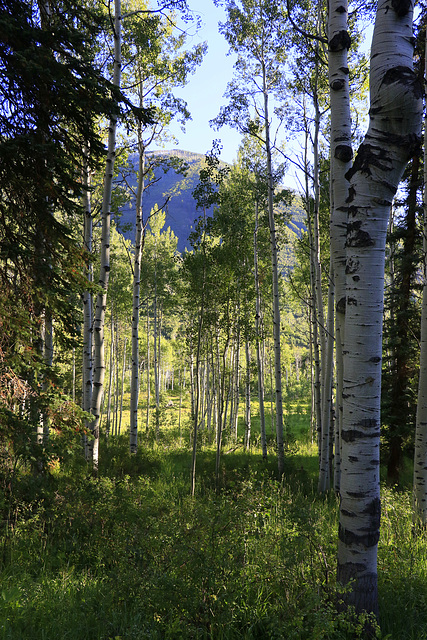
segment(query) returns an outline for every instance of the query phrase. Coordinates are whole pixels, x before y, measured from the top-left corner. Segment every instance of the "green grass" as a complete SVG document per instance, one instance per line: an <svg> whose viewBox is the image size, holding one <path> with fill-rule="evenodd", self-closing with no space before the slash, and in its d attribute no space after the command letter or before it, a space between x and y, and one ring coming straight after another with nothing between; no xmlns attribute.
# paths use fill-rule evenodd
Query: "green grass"
<svg viewBox="0 0 427 640"><path fill-rule="evenodd" d="M50 476L33 476L23 468L14 480L12 493L5 491L2 507L0 590L0 640L90 640L225 639L343 640L364 639L363 623L335 610L340 591L335 582L338 501L334 495L320 496L316 494L317 468L316 449L301 428L307 408L288 402L287 409L294 436L286 457L285 480L278 484L272 441L268 461L263 461L256 442L254 417L254 442L249 452L226 443L221 462L220 489L214 484L215 447L205 445L198 451L196 497L189 497L191 454L188 427L182 429L180 441L174 415L163 424L161 440L141 438L138 454L130 456L126 434L101 444L99 477L92 478L80 456L70 456L67 463L53 467ZM379 554L380 621L383 640L427 640L427 533L414 534L409 491L383 489L383 514Z"/></svg>

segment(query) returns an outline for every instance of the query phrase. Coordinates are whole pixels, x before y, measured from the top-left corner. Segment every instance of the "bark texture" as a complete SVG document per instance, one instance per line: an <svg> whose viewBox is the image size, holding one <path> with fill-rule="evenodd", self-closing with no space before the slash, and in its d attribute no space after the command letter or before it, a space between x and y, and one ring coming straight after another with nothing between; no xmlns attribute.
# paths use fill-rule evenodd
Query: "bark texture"
<svg viewBox="0 0 427 640"><path fill-rule="evenodd" d="M348 49L351 41L347 31L348 19L348 2L340 0L330 0L328 19L328 61L331 113L330 162L330 179L331 209L330 240L336 305L335 332L337 401L336 414L336 427L334 469L334 489L338 494L340 486L341 436L342 414L342 395L343 373L342 348L344 342L345 280L347 204L348 182L345 176L351 165L353 154L351 140L351 126L348 57Z"/></svg>
<svg viewBox="0 0 427 640"><path fill-rule="evenodd" d="M423 238L424 265L420 346L420 364L418 398L416 421L414 467L414 502L415 510L423 525L427 525L427 186L427 147L426 143L427 135L427 114L426 112L424 126L424 205ZM427 39L426 37L425 74L425 89L427 89Z"/></svg>
<svg viewBox="0 0 427 640"><path fill-rule="evenodd" d="M371 53L370 88L370 121L368 131L355 159L353 167L346 175L349 180L346 271L347 275L344 362L340 524L338 552L338 580L344 584L354 581L348 600L358 611L378 612L377 576L377 548L380 520L379 462L380 426L380 405L385 245L387 227L392 201L406 165L420 141L422 92L413 69L413 45L412 32L413 4L408 2L404 9L391 0L380 0L378 4Z"/></svg>

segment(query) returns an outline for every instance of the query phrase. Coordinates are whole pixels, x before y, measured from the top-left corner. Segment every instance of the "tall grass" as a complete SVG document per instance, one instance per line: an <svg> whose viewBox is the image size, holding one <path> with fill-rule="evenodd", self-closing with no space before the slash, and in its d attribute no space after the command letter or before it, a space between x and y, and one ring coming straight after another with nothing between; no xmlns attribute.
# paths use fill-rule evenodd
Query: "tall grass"
<svg viewBox="0 0 427 640"><path fill-rule="evenodd" d="M285 481L276 481L276 460L272 454L266 463L255 446L249 452L232 448L222 458L219 491L214 482L215 450L206 446L198 453L196 497L190 498L190 449L166 433L158 443L152 441L131 457L126 436L112 439L102 450L99 477L94 479L77 456L44 477L33 477L24 470L16 479L3 522L0 582L0 640L82 640L233 639L340 640L364 638L364 621L336 611L336 604L341 595L335 579L338 501L334 495L319 497L315 491L317 466L316 453L308 438L294 445L286 460ZM380 625L376 637L391 640L422 640L427 638L427 544L425 532L414 531L409 492L384 489L382 530L379 553Z"/></svg>

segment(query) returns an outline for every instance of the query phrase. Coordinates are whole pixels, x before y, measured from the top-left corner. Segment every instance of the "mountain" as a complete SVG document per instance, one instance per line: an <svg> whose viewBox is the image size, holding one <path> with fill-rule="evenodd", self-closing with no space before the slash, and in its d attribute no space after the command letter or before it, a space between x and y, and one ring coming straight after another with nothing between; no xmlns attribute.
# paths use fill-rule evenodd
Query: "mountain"
<svg viewBox="0 0 427 640"><path fill-rule="evenodd" d="M166 151L161 150L148 154L148 161L154 158L157 163L164 160L164 164L158 164L155 169L151 185L145 190L143 200L143 216L145 220L155 205L161 207L167 202L165 207L166 215L165 226L170 226L178 239L178 251L183 253L185 248L190 249L188 237L193 228L195 220L202 214L192 194L199 182L199 171L204 167L205 155L180 150ZM135 210L134 205L135 199L133 199L121 208L120 226L125 228L123 235L129 239L134 240ZM187 164L187 170L185 175L176 172L173 167L167 166L171 157L177 158ZM135 172L131 171L127 177L128 182L132 188L136 190L136 171L138 158L136 154L129 158L129 164L134 166ZM212 211L207 212L212 215Z"/></svg>
<svg viewBox="0 0 427 640"><path fill-rule="evenodd" d="M178 251L182 253L187 249L191 248L188 237L194 227L195 220L202 214L192 194L199 183L199 172L204 167L205 155L179 150L161 150L148 153L147 162L155 160L156 166L154 170L151 182L144 193L143 202L143 216L145 220L155 205L166 208L166 226L170 226L178 239ZM289 208L288 237L290 242L305 230L305 212L296 198L296 203ZM125 237L134 242L135 209L134 205L135 199L131 198L121 209L119 224ZM135 154L129 158L129 167L126 178L131 189L136 191L136 170L139 157ZM186 163L187 169L184 175L176 172L171 165L171 157ZM291 251L289 245L287 262L293 260L290 256ZM212 216L212 209L206 213ZM120 181L124 176L118 176Z"/></svg>

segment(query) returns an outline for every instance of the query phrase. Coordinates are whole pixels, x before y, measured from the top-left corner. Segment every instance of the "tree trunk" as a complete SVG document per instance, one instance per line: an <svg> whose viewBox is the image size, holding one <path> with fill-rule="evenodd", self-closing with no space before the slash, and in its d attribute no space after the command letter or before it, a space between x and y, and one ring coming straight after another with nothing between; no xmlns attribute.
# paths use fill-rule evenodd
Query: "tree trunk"
<svg viewBox="0 0 427 640"><path fill-rule="evenodd" d="M414 505L415 513L420 519L423 526L427 526L427 143L427 112L426 110L424 125L424 192L423 247L424 258L423 263L423 287L421 321L420 352L420 363L418 397L416 420L414 463ZM426 39L424 89L427 91L427 37Z"/></svg>
<svg viewBox="0 0 427 640"><path fill-rule="evenodd" d="M132 376L130 406L130 453L136 453L138 444L138 416L139 388L140 384L139 375L139 328L140 306L140 291L141 265L143 241L142 197L144 188L145 156L145 152L142 142L141 126L139 123L138 130L138 140L139 156L138 179L136 198L135 249L133 268L133 296L132 319Z"/></svg>
<svg viewBox="0 0 427 640"><path fill-rule="evenodd" d="M343 584L351 583L351 590L345 600L357 610L378 613L377 566L377 549L380 521L379 455L380 441L380 403L385 244L387 227L392 201L408 160L419 147L422 103L422 91L413 69L413 36L412 31L413 3L399 3L392 0L379 0L371 50L370 88L371 102L369 128L352 168L347 175L350 180L347 238L347 272L344 366L340 520L338 552L338 580Z"/></svg>
<svg viewBox="0 0 427 640"><path fill-rule="evenodd" d="M340 484L343 366L343 361L345 294L346 233L347 225L347 199L349 186L346 174L350 168L353 156L351 141L351 122L348 65L348 49L350 45L350 37L348 33L348 0L330 0L328 19L328 62L331 114L330 159L330 209L331 213L330 232L330 247L333 267L336 306L335 317L336 380L337 389L336 398L336 418L334 472L334 490L339 493Z"/></svg>
<svg viewBox="0 0 427 640"><path fill-rule="evenodd" d="M86 146L83 151L83 198L82 196L84 211L84 247L87 253L88 259L87 270L86 275L89 287L83 294L83 312L84 316L83 335L83 374L82 378L83 382L83 398L82 409L88 414L90 413L92 400L93 376L93 361L92 357L93 345L93 300L91 288L93 280L92 246L93 236L93 221L91 207L91 193L90 188L91 182L89 170L88 151ZM84 442L84 448L86 460L88 456L87 443L87 438L85 435ZM85 422L86 429L90 429L90 419L86 417Z"/></svg>
<svg viewBox="0 0 427 640"><path fill-rule="evenodd" d="M259 404L260 426L260 431L262 454L264 460L267 460L267 453L266 430L265 420L264 397L265 393L264 388L264 370L261 343L261 329L262 325L261 308L261 297L259 281L258 262L258 245L257 241L258 233L258 201L255 204L255 218L254 241L254 271L256 295L255 335L256 343L257 366L258 374L258 392Z"/></svg>
<svg viewBox="0 0 427 640"><path fill-rule="evenodd" d="M272 170L272 163L270 141L268 99L268 93L266 79L265 65L263 62L263 84L264 106L265 138L265 145L267 160L268 188L268 205L271 251L273 291L273 329L274 351L275 383L276 430L276 439L278 462L278 474L280 479L284 471L284 437L283 414L281 367L281 348L280 341L281 331L280 308L278 266L278 256L276 230L273 203L273 196L274 190Z"/></svg>
<svg viewBox="0 0 427 640"><path fill-rule="evenodd" d="M105 316L110 268L110 229L112 185L114 170L116 143L117 114L110 117L108 139L108 148L104 180L104 185L102 209L102 228L99 285L100 291L97 296L94 324L95 352L93 391L91 409L93 416L93 421L91 425L92 439L89 444L89 453L95 473L98 469L100 421L101 415L101 405L103 392L105 372L104 333ZM114 31L114 64L113 83L116 87L120 87L121 75L121 0L115 0Z"/></svg>

